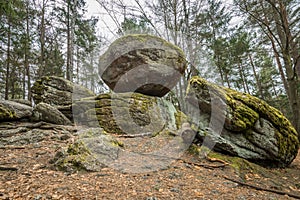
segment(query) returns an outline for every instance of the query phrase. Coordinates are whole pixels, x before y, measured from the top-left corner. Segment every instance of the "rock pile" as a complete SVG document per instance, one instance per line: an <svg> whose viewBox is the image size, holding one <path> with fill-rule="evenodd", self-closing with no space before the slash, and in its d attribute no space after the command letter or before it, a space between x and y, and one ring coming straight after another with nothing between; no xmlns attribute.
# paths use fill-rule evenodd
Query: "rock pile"
<svg viewBox="0 0 300 200"><path fill-rule="evenodd" d="M129 35L116 40L100 58L99 72L104 82L115 92L136 92L147 95L161 97L168 93L177 83L186 69L187 65L184 53L181 49L158 37L140 34L142 35Z"/></svg>

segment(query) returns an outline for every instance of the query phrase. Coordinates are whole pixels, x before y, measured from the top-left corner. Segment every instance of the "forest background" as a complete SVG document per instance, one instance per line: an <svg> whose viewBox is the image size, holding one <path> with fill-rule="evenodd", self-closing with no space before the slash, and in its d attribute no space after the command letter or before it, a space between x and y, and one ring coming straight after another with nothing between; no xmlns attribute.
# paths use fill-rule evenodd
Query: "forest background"
<svg viewBox="0 0 300 200"><path fill-rule="evenodd" d="M102 81L98 72L99 57L116 38L133 33L145 33L159 36L181 47L186 54L189 64L187 71L175 88L166 98L172 100L175 104L183 100L187 83L191 76L198 75L223 86L256 96L282 111L292 122L300 134L300 0L235 0L231 1L211 0L157 0L151 1L137 0L62 0L0 0L0 99L15 99L19 98L31 100L31 93L30 88L34 81L44 76L53 75L64 77L72 82L81 84L97 93L109 90ZM87 12L92 6L99 8L99 12L93 13Z"/></svg>

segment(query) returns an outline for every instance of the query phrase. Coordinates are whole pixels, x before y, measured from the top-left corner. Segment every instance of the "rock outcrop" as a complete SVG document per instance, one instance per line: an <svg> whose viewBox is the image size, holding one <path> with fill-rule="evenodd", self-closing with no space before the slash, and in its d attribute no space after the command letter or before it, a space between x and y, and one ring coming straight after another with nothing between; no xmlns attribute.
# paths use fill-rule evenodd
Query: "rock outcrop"
<svg viewBox="0 0 300 200"><path fill-rule="evenodd" d="M34 110L30 106L12 101L6 100L0 100L0 121L10 121L14 120L29 119L32 115L32 111Z"/></svg>
<svg viewBox="0 0 300 200"><path fill-rule="evenodd" d="M89 171L100 171L104 167L105 167L104 163L109 163L114 161L118 156L118 151L123 145L111 136L106 134L101 128L89 128L78 132L79 138L72 144L58 152L55 156L51 161L57 169L70 172L74 172L82 170Z"/></svg>
<svg viewBox="0 0 300 200"><path fill-rule="evenodd" d="M178 128L186 119L185 115L179 111L169 102L160 98L148 96L137 93L120 93L118 94L109 93L105 94L101 94L96 97L86 98L73 104L73 112L76 124L98 127L102 127L107 133L128 134L133 134L150 133L157 134L165 128L172 130L177 130Z"/></svg>
<svg viewBox="0 0 300 200"><path fill-rule="evenodd" d="M99 72L104 82L115 92L136 92L148 95L161 97L168 93L177 83L186 69L187 65L184 53L181 49L158 37L148 35L144 35L130 35L120 38L111 44L109 48L100 58Z"/></svg>
<svg viewBox="0 0 300 200"><path fill-rule="evenodd" d="M32 102L28 100L24 99L10 99L10 101L12 101L22 104L26 105L31 107L32 106Z"/></svg>
<svg viewBox="0 0 300 200"><path fill-rule="evenodd" d="M35 106L33 113L34 113L32 119L36 121L42 121L55 124L64 125L72 125L72 122L63 114L57 109L54 107L48 104L42 102Z"/></svg>
<svg viewBox="0 0 300 200"><path fill-rule="evenodd" d="M72 120L72 102L78 100L82 98L94 96L96 95L93 92L79 85L73 83L63 78L54 76L45 76L35 82L31 89L34 102L37 104L43 102L55 107L71 120Z"/></svg>
<svg viewBox="0 0 300 200"><path fill-rule="evenodd" d="M187 100L200 109L202 115L206 116L206 125L200 128L198 136L207 141L211 144L215 144L214 149L232 155L238 156L264 165L282 167L289 165L296 156L299 148L298 136L296 131L289 121L283 115L280 111L270 106L265 102L248 94L239 92L210 83L199 77L194 77L190 80L187 95ZM215 123L211 126L217 126L224 125L224 128L220 134L215 132L208 125L213 118ZM201 124L205 124L202 120Z"/></svg>

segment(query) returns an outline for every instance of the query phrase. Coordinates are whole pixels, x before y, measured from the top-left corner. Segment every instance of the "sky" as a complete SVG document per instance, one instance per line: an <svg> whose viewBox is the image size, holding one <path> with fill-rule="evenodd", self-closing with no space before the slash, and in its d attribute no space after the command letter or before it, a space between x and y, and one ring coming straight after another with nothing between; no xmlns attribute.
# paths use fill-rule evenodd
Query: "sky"
<svg viewBox="0 0 300 200"><path fill-rule="evenodd" d="M115 39L113 38L117 37L112 34L117 32L117 28L113 21L112 20L106 13L105 11L96 0L86 0L87 2L87 11L86 15L87 17L91 17L94 16L99 18L98 27L98 33L105 37L111 39Z"/></svg>
<svg viewBox="0 0 300 200"><path fill-rule="evenodd" d="M118 31L117 26L107 13L96 0L86 0L87 4L87 11L86 16L89 18L93 16L98 17L99 21L97 25L97 33L101 36L107 40L106 43L109 44L113 41L118 38L117 31ZM233 26L239 23L240 23L240 18L234 18L231 23ZM233 0L223 0L226 5L228 6L232 6L233 2ZM126 4L130 5L131 4L136 4L131 0L125 0Z"/></svg>

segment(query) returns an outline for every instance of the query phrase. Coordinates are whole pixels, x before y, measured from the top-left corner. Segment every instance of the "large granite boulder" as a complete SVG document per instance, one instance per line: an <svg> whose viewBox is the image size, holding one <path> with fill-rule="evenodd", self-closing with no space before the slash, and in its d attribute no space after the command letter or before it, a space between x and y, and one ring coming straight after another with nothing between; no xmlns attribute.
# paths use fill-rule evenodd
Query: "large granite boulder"
<svg viewBox="0 0 300 200"><path fill-rule="evenodd" d="M104 82L115 92L138 92L146 95L162 97L170 91L177 83L187 67L187 63L183 51L176 46L156 36L146 35L141 34L139 35L130 35L120 38L113 42L107 51L100 57L99 72Z"/></svg>
<svg viewBox="0 0 300 200"><path fill-rule="evenodd" d="M186 119L183 114L179 111L169 102L160 98L148 96L137 93L120 93L116 94L110 93L105 94L101 94L96 97L82 99L81 101L76 102L73 106L73 112L76 124L85 125L96 127L102 127L106 132L110 133L125 134L158 133L165 128L172 130L177 130L181 124Z"/></svg>
<svg viewBox="0 0 300 200"><path fill-rule="evenodd" d="M72 122L62 113L59 110L52 106L46 103L45 103L42 102L35 106L33 113L34 113L32 119L35 121L42 121L55 124L64 125L72 125Z"/></svg>
<svg viewBox="0 0 300 200"><path fill-rule="evenodd" d="M201 120L198 136L204 140L208 144L214 144L214 150L220 151L232 155L241 157L258 163L263 165L281 167L289 165L296 156L299 148L298 134L287 118L285 118L281 112L259 99L248 94L239 92L210 83L199 77L193 77L189 82L187 94L187 100L199 109L202 115ZM221 134L213 130L222 124Z"/></svg>
<svg viewBox="0 0 300 200"><path fill-rule="evenodd" d="M8 121L24 119L28 119L31 117L32 113L33 110L31 106L30 106L12 101L6 100L0 100L0 121Z"/></svg>
<svg viewBox="0 0 300 200"><path fill-rule="evenodd" d="M34 102L37 104L42 103L40 102L46 103L55 107L71 120L72 120L72 102L78 100L82 98L94 96L96 95L93 92L82 86L73 83L61 77L51 76L45 76L35 82L31 89Z"/></svg>

